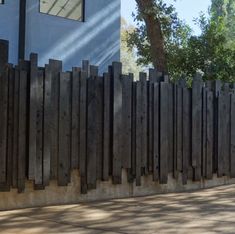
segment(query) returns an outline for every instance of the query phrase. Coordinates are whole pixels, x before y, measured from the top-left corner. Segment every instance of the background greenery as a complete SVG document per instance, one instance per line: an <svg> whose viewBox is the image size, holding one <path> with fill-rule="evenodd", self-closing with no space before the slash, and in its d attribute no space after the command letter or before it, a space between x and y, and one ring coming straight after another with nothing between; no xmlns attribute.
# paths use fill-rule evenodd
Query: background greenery
<svg viewBox="0 0 235 234"><path fill-rule="evenodd" d="M155 15L160 21L164 39L164 46L167 62L168 72L173 80L183 77L190 80L198 72L202 74L204 79L219 79L234 82L235 80L235 0L212 0L210 9L208 9L209 13L209 18L202 14L194 21L201 27L201 35L193 35L192 29L183 21L179 18L173 5L168 5L162 0L155 0L155 5L154 9L149 9L150 13ZM147 31L142 14L137 10L137 14L133 16L135 20L137 27L129 26L123 19L122 24L122 61L124 65L124 72L133 72L137 76L139 71L152 66L152 60L150 50L151 46L147 35Z"/></svg>

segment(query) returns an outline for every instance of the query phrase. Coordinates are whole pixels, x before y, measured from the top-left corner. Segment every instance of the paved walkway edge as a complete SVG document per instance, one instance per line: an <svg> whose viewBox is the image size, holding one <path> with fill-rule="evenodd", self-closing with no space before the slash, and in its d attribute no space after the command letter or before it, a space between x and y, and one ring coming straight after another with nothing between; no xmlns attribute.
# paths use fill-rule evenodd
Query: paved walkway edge
<svg viewBox="0 0 235 234"><path fill-rule="evenodd" d="M136 186L135 183L131 184L127 182L127 175L124 169L122 174L123 181L121 185L113 185L111 181L105 182L97 181L97 189L89 191L89 193L84 195L80 193L80 179L78 171L73 171L72 174L71 183L66 187L58 187L55 181L51 181L50 185L43 190L35 191L32 182L27 182L25 192L20 194L14 188L9 192L0 192L0 210L7 210L23 208L37 207L54 205L73 204L84 202L105 200L110 199L134 197L143 196L166 193L191 191L214 187L222 185L235 184L235 179L224 177L218 178L215 174L212 180L204 180L197 182L188 181L187 185L182 185L181 175L180 174L178 180L173 179L172 175L169 175L168 184L164 185L152 181L152 176L142 177L141 186Z"/></svg>

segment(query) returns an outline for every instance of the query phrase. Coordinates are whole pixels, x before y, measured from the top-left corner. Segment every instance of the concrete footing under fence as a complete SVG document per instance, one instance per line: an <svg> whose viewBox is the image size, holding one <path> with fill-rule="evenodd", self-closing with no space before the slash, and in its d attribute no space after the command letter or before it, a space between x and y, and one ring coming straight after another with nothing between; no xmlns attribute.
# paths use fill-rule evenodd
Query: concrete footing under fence
<svg viewBox="0 0 235 234"><path fill-rule="evenodd" d="M135 183L131 184L127 182L127 174L123 169L122 176L123 180L121 185L113 185L111 181L107 182L97 181L97 189L89 191L86 195L80 193L80 179L78 171L72 171L71 183L66 187L58 187L56 181L51 181L49 186L44 189L46 190L33 190L33 182L27 182L26 185L25 192L19 194L16 189L13 189L9 192L0 192L0 210L7 210L23 208L35 207L53 205L72 204L82 202L96 201L110 199L152 195L157 194L175 192L182 192L195 190L230 184L235 184L235 180L227 177L218 178L215 174L212 180L204 180L200 182L196 182L188 181L187 185L182 185L181 176L176 181L170 174L168 180L168 184L164 185L152 181L152 176L142 177L142 185L137 187Z"/></svg>

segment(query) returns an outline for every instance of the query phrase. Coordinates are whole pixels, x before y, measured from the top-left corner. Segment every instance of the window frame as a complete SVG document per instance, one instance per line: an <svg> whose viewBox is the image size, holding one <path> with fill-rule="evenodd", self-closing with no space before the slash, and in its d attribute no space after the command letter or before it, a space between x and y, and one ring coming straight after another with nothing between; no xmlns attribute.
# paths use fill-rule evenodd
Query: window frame
<svg viewBox="0 0 235 234"><path fill-rule="evenodd" d="M56 15L54 15L47 13L41 12L40 9L41 0L39 0L39 4L38 6L40 15L41 14L48 15L48 16L60 18L64 19L78 22L82 23L85 22L85 2L87 1L83 0L82 1L82 7L81 12L82 10L82 15L81 20L78 20L65 17ZM4 0L3 1L4 3Z"/></svg>

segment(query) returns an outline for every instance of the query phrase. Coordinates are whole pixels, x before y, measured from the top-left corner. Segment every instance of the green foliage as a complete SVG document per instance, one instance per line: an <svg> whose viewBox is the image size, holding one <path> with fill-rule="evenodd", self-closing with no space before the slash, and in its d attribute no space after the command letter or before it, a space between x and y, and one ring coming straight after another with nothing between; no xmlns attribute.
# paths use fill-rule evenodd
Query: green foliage
<svg viewBox="0 0 235 234"><path fill-rule="evenodd" d="M134 27L130 25L129 26L123 18L121 21L121 61L123 65L123 72L126 74L133 73L135 78L139 77L139 73L142 69L143 70L141 66L137 64L136 59L137 59L136 55L135 50L134 48L129 48L127 44L127 40L128 34L134 31Z"/></svg>
<svg viewBox="0 0 235 234"><path fill-rule="evenodd" d="M213 0L209 18L202 15L196 21L201 29L201 35L197 36L193 35L189 26L179 19L172 5L168 6L161 0L155 0L156 4L158 7L154 10L156 15L160 20L165 42L165 49L167 60L169 73L173 79L177 79L183 76L190 80L198 71L203 75L204 79L219 79L227 81L235 81L235 36L233 35L235 32L235 19L231 21L230 17L235 17L235 1L231 0ZM137 28L128 34L127 41L129 48L137 47L138 64L145 65L151 64L150 48L149 41L146 34L146 27L141 16L138 13L135 17L137 24Z"/></svg>
<svg viewBox="0 0 235 234"><path fill-rule="evenodd" d="M168 60L172 63L169 65L172 76L177 78L182 75L185 75L190 78L193 77L196 72L202 72L204 79L219 79L227 81L235 80L235 55L234 50L225 45L227 41L226 37L225 30L226 29L224 20L221 16L217 21L210 19L206 19L203 15L198 19L198 23L200 26L203 33L199 36L191 36L188 40L187 46L181 48L177 48L173 58L173 59Z"/></svg>
<svg viewBox="0 0 235 234"><path fill-rule="evenodd" d="M224 32L226 39L226 46L231 49L235 50L235 40L234 42L235 34L235 1L233 0L212 0L212 3L210 11L211 16L212 20L216 22L220 20L220 18L223 18L225 26Z"/></svg>
<svg viewBox="0 0 235 234"><path fill-rule="evenodd" d="M177 14L174 9L173 5L169 5L165 4L163 0L156 0L154 9L146 9L146 11L150 11L155 14L157 19L160 21L161 25L162 32L165 39L165 47L167 48L171 46L174 42L178 44L185 44L184 37L187 37L188 33L191 30L183 22L178 19ZM152 60L150 50L150 44L149 40L147 36L147 32L143 17L140 13L137 7L137 14L133 16L135 21L137 25L137 28L128 34L127 41L129 48L137 47L137 54L138 56L137 63L143 65L148 65L152 64Z"/></svg>

